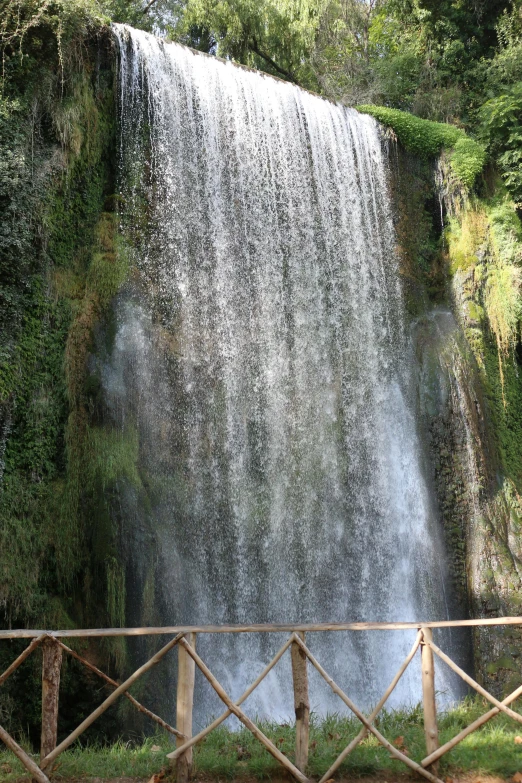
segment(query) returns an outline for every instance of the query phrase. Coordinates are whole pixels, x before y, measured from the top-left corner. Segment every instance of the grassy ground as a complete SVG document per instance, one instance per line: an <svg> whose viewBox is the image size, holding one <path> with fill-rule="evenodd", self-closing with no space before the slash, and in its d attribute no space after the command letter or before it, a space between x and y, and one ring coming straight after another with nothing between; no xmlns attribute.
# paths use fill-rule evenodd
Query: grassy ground
<svg viewBox="0 0 522 783"><path fill-rule="evenodd" d="M149 778L166 766L165 754L173 748L169 737L161 735L134 744L122 741L106 747L82 747L78 744L60 756L53 769L53 778ZM467 771L509 778L522 770L522 743L514 740L522 734L522 727L504 716L498 716L468 737L441 760L440 777L455 777ZM280 767L247 730L232 731L222 726L209 735L194 751L194 775L206 778L258 778L279 777ZM310 736L310 753L308 774L312 777L320 777L350 740L358 733L360 726L356 720L334 715L321 719L312 718ZM382 734L413 759L420 761L424 754L422 715L420 707L407 711L382 712L377 724ZM338 775L363 776L384 772L397 773L405 771L405 766L391 758L388 752L372 737L367 737L342 765ZM456 708L440 716L439 726L441 744L446 741L488 709L481 700L468 700ZM295 734L291 724L264 723L259 725L282 751L292 760ZM4 752L0 754L0 781L10 783L20 780L24 775L23 767L10 753Z"/></svg>

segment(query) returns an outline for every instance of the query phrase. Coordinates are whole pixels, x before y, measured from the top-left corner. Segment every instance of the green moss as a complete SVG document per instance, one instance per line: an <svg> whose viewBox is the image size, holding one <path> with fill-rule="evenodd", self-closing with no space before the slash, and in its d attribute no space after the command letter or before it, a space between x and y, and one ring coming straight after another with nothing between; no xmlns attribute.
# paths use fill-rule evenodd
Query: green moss
<svg viewBox="0 0 522 783"><path fill-rule="evenodd" d="M444 234L448 271L454 278L453 283L465 333L481 371L483 384L488 404L488 415L491 420L503 471L518 487L522 488L522 381L517 355L522 315L522 227L513 203L501 183L497 182L493 198L471 198L465 207L448 219Z"/></svg>
<svg viewBox="0 0 522 783"><path fill-rule="evenodd" d="M515 205L503 188L497 190L494 197L485 201L486 208L491 228L491 235L495 253L506 264L518 264L522 262L522 224L517 214Z"/></svg>
<svg viewBox="0 0 522 783"><path fill-rule="evenodd" d="M519 368L513 358L503 364L503 379L500 374L498 352L495 341L491 338L485 340L483 354L484 368L483 381L500 457L506 475L513 480L518 489L522 488L522 385Z"/></svg>
<svg viewBox="0 0 522 783"><path fill-rule="evenodd" d="M468 189L472 188L486 161L486 153L483 146L466 135L464 131L452 125L422 119L407 112L380 106L368 105L361 105L356 107L358 111L369 114L383 124L391 128L405 149L425 159L437 157L444 149L451 150L450 159L450 166L457 179Z"/></svg>
<svg viewBox="0 0 522 783"><path fill-rule="evenodd" d="M98 222L95 233L95 239L98 250L93 254L87 275L87 288L97 296L99 306L102 310L106 309L127 278L130 266L129 256L122 238L117 236L117 216L112 213L103 213Z"/></svg>
<svg viewBox="0 0 522 783"><path fill-rule="evenodd" d="M478 304L472 301L467 303L468 317L473 321L481 322L484 317L484 308Z"/></svg>
<svg viewBox="0 0 522 783"><path fill-rule="evenodd" d="M488 674L493 675L498 674L500 670L504 669L513 671L518 673L519 669L515 661L512 657L506 656L502 656L502 657L492 662L490 662L486 668Z"/></svg>
<svg viewBox="0 0 522 783"><path fill-rule="evenodd" d="M0 397L11 423L4 458L4 490L0 496L3 524L0 536L17 525L30 533L19 538L33 570L24 577L17 557L12 564L0 563L0 591L10 612L32 613L35 603L32 596L39 591L23 587L38 581L44 595L46 590L41 580L71 585L82 568L83 558L81 551L82 523L78 516L81 463L78 457L85 428L85 413L77 408L82 400L86 358L91 339L90 330L126 276L127 258L116 250L116 220L113 214L103 213L104 200L112 174L114 121L111 71L97 73L96 82L92 82L86 68L66 96L67 112L83 129L77 146L66 149L65 168L50 172L39 202L29 201L33 231L45 236L38 255L34 255L34 273L28 274L23 286L15 279L16 288L23 290L16 318L19 324L0 360ZM67 346L76 359L75 371L63 372ZM23 504L12 504L13 492L25 499ZM3 256L10 268L15 264L5 248ZM78 319L83 316L83 329L78 328ZM39 567L40 560L48 562L44 570ZM86 308L90 311L90 323L85 317ZM64 145L68 138L63 130Z"/></svg>
<svg viewBox="0 0 522 783"><path fill-rule="evenodd" d="M479 254L487 240L489 226L484 209L478 204L474 204L460 214L448 218L447 224L444 233L444 240L447 250L449 261L449 271L452 276L459 270L466 271L478 264Z"/></svg>
<svg viewBox="0 0 522 783"><path fill-rule="evenodd" d="M125 480L138 489L141 485L141 480L137 467L139 446L137 428L128 426L123 430L104 427L89 427L87 437L88 459L88 473L87 480L93 489L97 483L102 494L106 493L116 483L121 480Z"/></svg>
<svg viewBox="0 0 522 783"><path fill-rule="evenodd" d="M0 490L0 600L4 624L49 627L89 626L93 622L112 625L124 623L125 577L116 540L117 531L108 506L118 481L136 482L137 433L126 432L122 442L117 433L100 434L92 423L92 394L86 369L95 329L107 314L111 301L128 275L129 260L118 234L118 223L114 212L115 115L112 53L101 28L85 23L83 12L78 15L81 24L63 36L60 48L68 69L62 74L54 29L47 29L46 17L38 31L40 46L31 32L24 41L26 57L20 62L7 56L5 90L0 99L0 278L0 326L3 338L0 353L0 424L8 434L0 468L5 469ZM34 679L28 677L8 683L4 698L14 704L9 720L12 727L21 727L37 740L38 705L33 711ZM105 658L123 668L126 660L126 645L111 641L102 651ZM61 691L61 712L67 716L76 687L71 680ZM54 3L57 24L63 11L66 16L82 3ZM79 673L85 694L78 700L92 709L93 690ZM93 447L107 458L107 466L92 456ZM38 106L36 127L31 109ZM0 670L8 662L0 655Z"/></svg>

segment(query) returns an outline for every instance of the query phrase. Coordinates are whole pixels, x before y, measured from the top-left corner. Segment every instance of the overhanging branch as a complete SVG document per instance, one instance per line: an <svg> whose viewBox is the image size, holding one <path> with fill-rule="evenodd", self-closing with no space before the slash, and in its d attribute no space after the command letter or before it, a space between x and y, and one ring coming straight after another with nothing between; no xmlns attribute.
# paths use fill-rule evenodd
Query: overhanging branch
<svg viewBox="0 0 522 783"><path fill-rule="evenodd" d="M142 15L145 15L155 3L157 1L155 0L150 0L150 1L142 11Z"/></svg>
<svg viewBox="0 0 522 783"><path fill-rule="evenodd" d="M298 83L292 73L278 65L271 57L259 49L259 47L256 38L252 38L252 40L248 42L248 47L252 52L260 57L273 67L278 73L282 75L288 80L294 83Z"/></svg>

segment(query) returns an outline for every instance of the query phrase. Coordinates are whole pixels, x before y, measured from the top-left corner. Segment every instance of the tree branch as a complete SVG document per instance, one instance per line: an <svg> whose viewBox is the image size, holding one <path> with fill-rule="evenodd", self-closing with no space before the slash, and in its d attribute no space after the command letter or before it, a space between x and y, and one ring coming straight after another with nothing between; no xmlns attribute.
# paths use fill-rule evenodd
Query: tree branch
<svg viewBox="0 0 522 783"><path fill-rule="evenodd" d="M259 49L258 44L256 38L251 38L253 39L247 43L248 47L253 53L257 55L263 59L273 67L277 72L286 77L290 81L297 84L296 78L294 76L290 71L286 70L278 65L271 57L263 52Z"/></svg>
<svg viewBox="0 0 522 783"><path fill-rule="evenodd" d="M142 15L145 15L155 3L157 1L155 0L150 0L150 1L142 11Z"/></svg>

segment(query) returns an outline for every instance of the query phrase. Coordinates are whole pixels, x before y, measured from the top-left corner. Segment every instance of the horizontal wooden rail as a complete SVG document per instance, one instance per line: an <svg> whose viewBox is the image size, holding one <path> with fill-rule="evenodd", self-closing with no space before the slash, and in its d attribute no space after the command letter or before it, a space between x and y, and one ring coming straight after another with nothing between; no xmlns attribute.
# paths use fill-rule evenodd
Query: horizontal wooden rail
<svg viewBox="0 0 522 783"><path fill-rule="evenodd" d="M432 783L439 783L437 761L467 736L500 712L522 724L522 716L508 707L522 694L522 685L501 702L491 695L433 642L433 629L514 625L522 625L522 616L455 621L371 623L367 622L282 625L268 624L212 626L184 626L48 631L20 629L0 632L0 640L23 638L32 640L0 677L0 687L39 646L43 651L42 678L42 738L40 766L36 764L6 731L0 726L0 738L20 760L38 783L49 783L44 771L120 696L126 697L134 707L176 737L177 749L166 756L176 767L177 783L188 783L191 773L193 747L231 715L235 715L277 761L300 783L309 783L306 772L309 745L308 730L309 705L307 664L313 666L362 725L359 733L345 748L319 782L327 783L346 758L369 733L394 757ZM413 630L417 632L413 646L386 691L370 714L366 716L333 680L312 653L305 633L348 631L399 631ZM197 633L286 633L290 634L275 656L238 700L231 698L196 651ZM296 720L296 744L294 762L280 751L240 707L284 655L290 649ZM377 730L375 720L420 647L424 720L427 756L419 763L411 759ZM121 684L59 640L65 637L151 636L168 634L172 638ZM72 656L115 690L68 736L57 745L59 688L62 651ZM494 706L440 748L438 737L434 655ZM159 662L177 645L179 655L176 729L141 704L127 691L137 680ZM192 736L192 714L194 694L194 675L197 667L228 708L196 736Z"/></svg>
<svg viewBox="0 0 522 783"><path fill-rule="evenodd" d="M510 625L522 625L522 617L505 617L501 618L492 618L446 621L386 622L319 623L313 624L262 624L240 625L207 625L124 628L90 629L40 630L27 629L0 630L0 639L33 638L45 635L57 638L90 638L97 637L163 635L198 633L274 633L311 632L395 630L417 630L421 627L426 628L442 628L475 627Z"/></svg>

